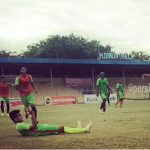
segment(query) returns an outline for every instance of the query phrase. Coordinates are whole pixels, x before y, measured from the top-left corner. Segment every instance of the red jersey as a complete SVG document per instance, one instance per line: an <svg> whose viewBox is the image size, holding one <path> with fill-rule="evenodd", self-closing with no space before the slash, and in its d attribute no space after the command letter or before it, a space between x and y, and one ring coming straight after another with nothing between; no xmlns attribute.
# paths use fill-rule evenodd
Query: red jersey
<svg viewBox="0 0 150 150"><path fill-rule="evenodd" d="M22 77L20 74L16 79L15 84L19 86L19 88L20 88L24 90L28 90L29 92L28 93L21 91L19 91L20 96L24 96L29 94L32 93L31 82L33 82L32 77L29 75L27 73L25 77Z"/></svg>
<svg viewBox="0 0 150 150"><path fill-rule="evenodd" d="M0 82L0 96L3 97L9 97L9 87L7 86L12 86L12 84L5 82L7 83L4 83Z"/></svg>

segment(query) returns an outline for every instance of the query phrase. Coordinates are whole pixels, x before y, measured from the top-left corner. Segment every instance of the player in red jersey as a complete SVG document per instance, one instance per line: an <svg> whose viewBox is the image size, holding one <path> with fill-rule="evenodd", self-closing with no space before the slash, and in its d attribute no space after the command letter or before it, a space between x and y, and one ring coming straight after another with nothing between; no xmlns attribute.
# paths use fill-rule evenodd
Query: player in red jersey
<svg viewBox="0 0 150 150"><path fill-rule="evenodd" d="M27 74L26 75L27 70L25 65L24 64L21 68L20 72L21 74L16 78L15 82L16 90L18 90L22 101L25 107L26 108L30 106L28 105L30 105L34 113L36 118L37 118L37 111L35 105L35 98L32 92L32 90L31 85L35 90L37 95L38 92L36 87L34 83L31 75ZM28 118L28 116L26 113L26 118Z"/></svg>
<svg viewBox="0 0 150 150"><path fill-rule="evenodd" d="M12 87L13 85L13 84L6 82L6 80L4 76L1 76L0 87L0 94L1 108L2 114L1 115L3 118L4 114L4 100L6 102L7 108L7 114L5 115L9 116L9 112L10 108L9 103L9 87Z"/></svg>

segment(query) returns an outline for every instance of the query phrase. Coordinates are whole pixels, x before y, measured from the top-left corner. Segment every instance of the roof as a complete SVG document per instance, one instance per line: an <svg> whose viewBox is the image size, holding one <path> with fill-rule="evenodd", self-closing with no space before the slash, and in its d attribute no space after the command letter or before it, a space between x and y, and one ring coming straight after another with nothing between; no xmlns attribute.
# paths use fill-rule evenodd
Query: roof
<svg viewBox="0 0 150 150"><path fill-rule="evenodd" d="M32 63L30 64L35 63L45 64L43 63L50 64L98 64L96 65L101 64L119 65L150 65L150 61L143 61L127 60L102 60L86 59L67 59L47 58L46 59L40 58L29 58L31 59L27 58L0 58L0 63Z"/></svg>

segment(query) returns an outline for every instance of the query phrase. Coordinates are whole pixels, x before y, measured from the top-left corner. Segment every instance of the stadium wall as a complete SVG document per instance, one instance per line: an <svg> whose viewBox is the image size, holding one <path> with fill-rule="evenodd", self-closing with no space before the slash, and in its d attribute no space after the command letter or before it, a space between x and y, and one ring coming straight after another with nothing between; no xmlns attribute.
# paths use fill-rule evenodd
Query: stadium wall
<svg viewBox="0 0 150 150"><path fill-rule="evenodd" d="M84 94L81 93L83 92L79 90L80 88L75 87L77 88L66 87L65 84L65 78L52 78L54 79L48 78L34 78L34 81L36 85L39 92L37 95L35 93L36 103L38 105L43 105L45 101L45 97L48 96L76 96L77 102L78 103L84 103ZM150 87L150 81L148 78L143 80L141 78L129 77L125 77L127 78L122 78L122 82L125 95L125 98L128 99L149 99ZM118 81L118 78L108 78L109 85L113 91L113 93L116 93L116 85ZM17 92L14 88L10 88L10 97L13 98L19 97L18 90ZM96 78L95 76L93 91L93 93L95 93L96 83ZM8 79L10 78L8 78L7 80L12 83L14 83L15 79L15 78ZM88 91L89 93L92 91Z"/></svg>

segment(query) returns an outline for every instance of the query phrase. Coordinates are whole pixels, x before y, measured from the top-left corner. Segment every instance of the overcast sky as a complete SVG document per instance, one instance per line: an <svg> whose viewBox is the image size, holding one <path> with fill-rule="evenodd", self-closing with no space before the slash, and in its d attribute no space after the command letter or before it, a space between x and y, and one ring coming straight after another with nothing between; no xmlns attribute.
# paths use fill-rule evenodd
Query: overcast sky
<svg viewBox="0 0 150 150"><path fill-rule="evenodd" d="M64 35L68 35L73 32L76 35L82 36L86 38L99 40L103 45L109 44L115 48L112 49L118 53L122 52L122 53L134 51L142 51L150 53L150 0L0 0L0 49L9 49L13 51L21 52L23 50L27 50L27 46L37 42L41 39L45 39L49 35L57 35L55 34Z"/></svg>

